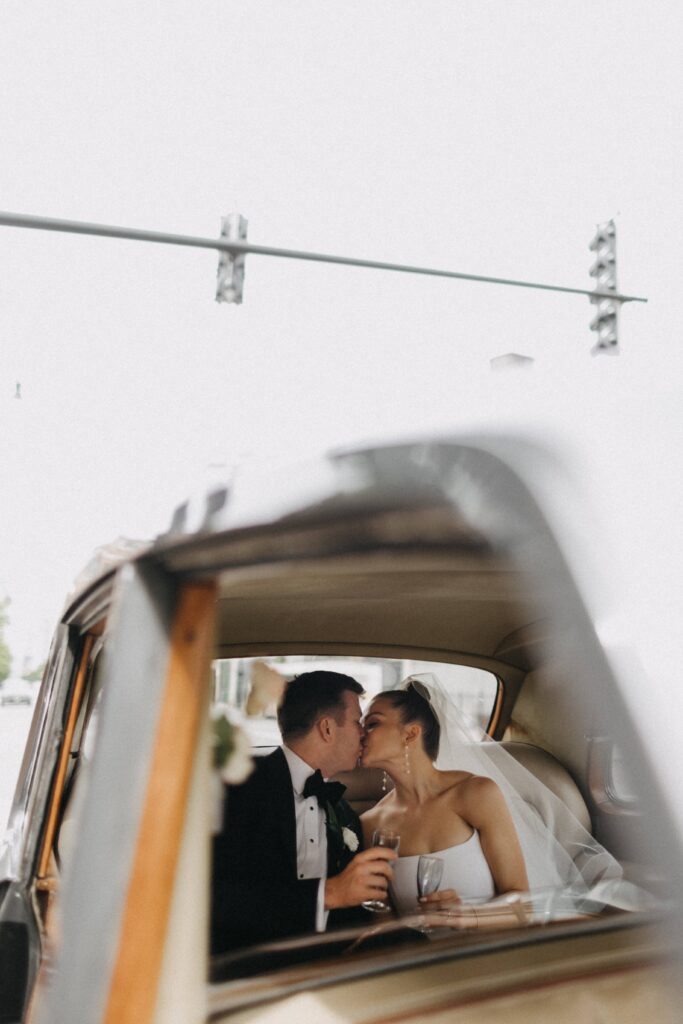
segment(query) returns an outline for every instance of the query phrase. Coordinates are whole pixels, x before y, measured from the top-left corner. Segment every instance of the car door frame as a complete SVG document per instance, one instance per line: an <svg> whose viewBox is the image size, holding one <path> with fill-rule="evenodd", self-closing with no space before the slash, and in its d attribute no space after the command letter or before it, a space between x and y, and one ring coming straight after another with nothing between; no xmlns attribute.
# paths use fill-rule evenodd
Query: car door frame
<svg viewBox="0 0 683 1024"><path fill-rule="evenodd" d="M73 732L85 690L85 681L90 667L94 636L98 633L110 599L112 580L110 576L86 591L67 611L55 631L34 711L16 786L0 857L0 953L4 966L0 988L0 1005L7 1020L23 1020L39 971L46 968L46 936L50 907L57 883L50 857L57 827ZM7 946L2 942L3 931L8 937Z"/></svg>

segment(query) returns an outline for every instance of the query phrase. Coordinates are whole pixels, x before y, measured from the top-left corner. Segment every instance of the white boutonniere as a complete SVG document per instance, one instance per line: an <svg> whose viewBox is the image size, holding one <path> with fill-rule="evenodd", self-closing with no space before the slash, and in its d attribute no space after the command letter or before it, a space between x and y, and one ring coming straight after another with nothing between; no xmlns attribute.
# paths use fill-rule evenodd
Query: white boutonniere
<svg viewBox="0 0 683 1024"><path fill-rule="evenodd" d="M242 728L236 723L230 720L222 710L215 709L212 715L212 725L213 767L219 774L224 783L235 785L244 782L253 769L254 763L251 754L251 744L248 737Z"/></svg>
<svg viewBox="0 0 683 1024"><path fill-rule="evenodd" d="M236 722L231 721L223 709L216 707L211 712L212 724L212 770L210 783L211 803L211 830L213 834L219 833L224 825L224 785L239 785L249 776L254 766L249 738Z"/></svg>
<svg viewBox="0 0 683 1024"><path fill-rule="evenodd" d="M344 844L351 852L356 852L359 845L358 837L354 831L347 827L342 827L342 836Z"/></svg>

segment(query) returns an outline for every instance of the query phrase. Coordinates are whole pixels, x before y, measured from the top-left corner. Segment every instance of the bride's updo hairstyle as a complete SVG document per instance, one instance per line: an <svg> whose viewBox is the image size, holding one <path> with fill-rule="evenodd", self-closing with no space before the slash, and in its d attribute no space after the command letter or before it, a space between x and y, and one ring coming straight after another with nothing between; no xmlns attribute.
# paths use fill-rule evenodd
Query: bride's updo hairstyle
<svg viewBox="0 0 683 1024"><path fill-rule="evenodd" d="M436 760L438 754L440 737L440 726L428 701L422 697L414 686L410 685L406 690L392 690L379 693L376 697L388 700L391 705L400 712L401 721L403 725L418 723L422 728L422 741L425 752L432 761Z"/></svg>

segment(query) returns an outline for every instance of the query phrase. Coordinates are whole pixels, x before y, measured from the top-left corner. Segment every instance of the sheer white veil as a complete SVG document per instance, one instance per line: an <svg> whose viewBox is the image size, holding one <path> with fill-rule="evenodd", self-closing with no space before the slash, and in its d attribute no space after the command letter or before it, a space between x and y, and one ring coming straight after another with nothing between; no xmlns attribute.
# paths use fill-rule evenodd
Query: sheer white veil
<svg viewBox="0 0 683 1024"><path fill-rule="evenodd" d="M623 909L645 909L657 902L650 895L624 879L621 865L581 824L563 801L478 726L467 718L454 704L452 692L432 673L411 675L401 683L401 689L414 688L429 704L440 726L439 750L434 765L439 770L463 770L493 779L501 789L513 819L524 855L530 890L537 910L552 916L557 912L595 912L607 906Z"/></svg>

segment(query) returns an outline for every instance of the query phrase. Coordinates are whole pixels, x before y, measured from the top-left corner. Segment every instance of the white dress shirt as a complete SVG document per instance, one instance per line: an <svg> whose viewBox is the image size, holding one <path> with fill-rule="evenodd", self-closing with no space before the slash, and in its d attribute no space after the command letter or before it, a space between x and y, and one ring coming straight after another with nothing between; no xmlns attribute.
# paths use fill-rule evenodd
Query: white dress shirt
<svg viewBox="0 0 683 1024"><path fill-rule="evenodd" d="M303 797L303 789L307 779L315 770L284 744L283 750L290 772L293 790L296 828L297 874L299 879L319 878L315 928L319 932L325 931L329 912L325 911L325 884L327 873L327 841L325 812L318 803L316 797Z"/></svg>

